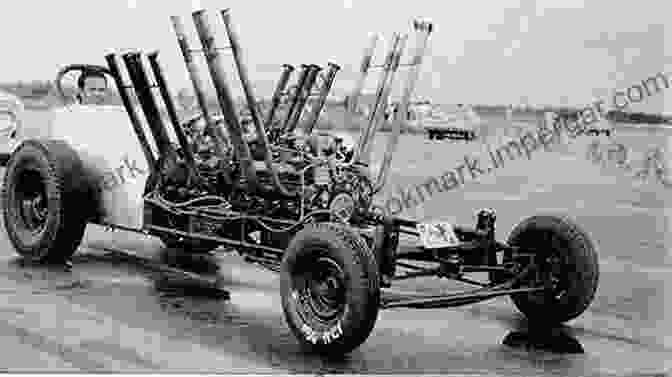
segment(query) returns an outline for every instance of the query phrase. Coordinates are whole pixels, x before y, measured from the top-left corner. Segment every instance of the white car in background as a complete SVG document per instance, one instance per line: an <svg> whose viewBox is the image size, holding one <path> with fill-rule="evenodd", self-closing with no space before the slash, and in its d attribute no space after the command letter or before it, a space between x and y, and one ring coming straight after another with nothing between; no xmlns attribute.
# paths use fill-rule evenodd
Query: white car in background
<svg viewBox="0 0 672 377"><path fill-rule="evenodd" d="M0 92L0 165L5 165L11 154L18 144L17 137L17 131L24 116L25 110L24 104L19 97L7 92Z"/></svg>
<svg viewBox="0 0 672 377"><path fill-rule="evenodd" d="M424 129L427 135L430 140L447 138L452 139L459 139L468 141L476 139L482 120L471 106L466 105L448 106L440 106L428 103L416 104L411 108L410 121L411 125L415 127Z"/></svg>

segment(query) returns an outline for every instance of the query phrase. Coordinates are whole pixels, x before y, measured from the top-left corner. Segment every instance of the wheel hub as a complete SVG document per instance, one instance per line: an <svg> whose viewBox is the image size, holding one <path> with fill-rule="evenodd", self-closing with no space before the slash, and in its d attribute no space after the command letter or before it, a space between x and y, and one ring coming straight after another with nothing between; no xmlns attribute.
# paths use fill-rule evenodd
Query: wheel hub
<svg viewBox="0 0 672 377"><path fill-rule="evenodd" d="M26 224L31 230L36 231L40 229L44 226L47 215L47 209L44 202L44 198L40 195L32 199L25 199L21 201L22 213L22 217Z"/></svg>
<svg viewBox="0 0 672 377"><path fill-rule="evenodd" d="M320 294L324 300L332 301L337 298L340 286L340 282L336 281L338 280L332 276L319 283L318 289Z"/></svg>
<svg viewBox="0 0 672 377"><path fill-rule="evenodd" d="M566 291L565 287L563 285L562 273L563 269L563 262L559 255L554 254L548 258L547 261L549 269L549 283L551 288L550 291L554 299L559 300L565 295Z"/></svg>
<svg viewBox="0 0 672 377"><path fill-rule="evenodd" d="M314 265L312 276L309 280L307 288L310 308L316 316L323 320L331 320L337 317L342 310L345 302L345 293L343 273L339 266L335 262L330 259L324 258L319 258Z"/></svg>
<svg viewBox="0 0 672 377"><path fill-rule="evenodd" d="M20 219L28 230L38 233L43 229L46 224L48 213L48 208L44 184L39 175L32 171L26 171L19 177L17 185L15 189L16 201L16 208Z"/></svg>

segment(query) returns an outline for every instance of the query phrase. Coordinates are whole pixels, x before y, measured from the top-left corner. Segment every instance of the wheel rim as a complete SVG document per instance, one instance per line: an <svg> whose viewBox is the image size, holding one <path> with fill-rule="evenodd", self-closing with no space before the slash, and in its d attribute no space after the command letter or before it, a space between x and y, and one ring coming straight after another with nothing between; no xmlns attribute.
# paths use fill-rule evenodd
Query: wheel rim
<svg viewBox="0 0 672 377"><path fill-rule="evenodd" d="M302 304L308 311L312 313L312 316L322 322L330 322L340 317L344 311L345 303L345 277L343 271L336 261L327 257L320 257L311 261L310 268L306 273L303 290L303 295L304 299Z"/></svg>
<svg viewBox="0 0 672 377"><path fill-rule="evenodd" d="M548 271L548 276L550 289L535 293L529 294L533 300L542 302L547 300L560 301L566 296L569 288L569 283L567 273L566 262L561 251L563 240L557 238L552 232L548 231L541 235L542 244L550 246L546 250L546 257L543 259L541 268ZM547 283L542 280L541 285L543 286Z"/></svg>
<svg viewBox="0 0 672 377"><path fill-rule="evenodd" d="M567 284L567 279L566 274L562 271L565 271L565 264L562 257L557 252L553 252L546 260L550 273L549 280L550 278L551 287L549 294L554 300L559 301L566 295L568 289Z"/></svg>
<svg viewBox="0 0 672 377"><path fill-rule="evenodd" d="M47 224L48 212L46 186L42 177L36 170L25 170L18 175L16 182L17 182L14 190L15 198L15 209L17 214L17 218L22 224L23 228L30 232L35 234L43 231Z"/></svg>

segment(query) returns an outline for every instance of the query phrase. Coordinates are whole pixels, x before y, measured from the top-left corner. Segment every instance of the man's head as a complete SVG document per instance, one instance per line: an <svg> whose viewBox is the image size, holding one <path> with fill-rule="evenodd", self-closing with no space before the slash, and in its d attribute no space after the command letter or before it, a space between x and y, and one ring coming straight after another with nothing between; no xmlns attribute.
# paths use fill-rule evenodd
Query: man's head
<svg viewBox="0 0 672 377"><path fill-rule="evenodd" d="M80 76L77 83L79 89L79 93L78 97L81 104L95 104L100 105L104 102L107 92L107 79L104 74L105 73L94 71L84 71Z"/></svg>

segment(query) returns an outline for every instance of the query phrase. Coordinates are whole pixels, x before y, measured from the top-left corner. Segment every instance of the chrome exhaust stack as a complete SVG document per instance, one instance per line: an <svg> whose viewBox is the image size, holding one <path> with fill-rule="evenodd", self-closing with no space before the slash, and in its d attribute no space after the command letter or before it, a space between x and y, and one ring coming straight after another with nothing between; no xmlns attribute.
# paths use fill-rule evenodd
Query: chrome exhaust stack
<svg viewBox="0 0 672 377"><path fill-rule="evenodd" d="M282 67L283 69L279 80L272 97L270 107L267 114L266 119L264 123L266 130L270 133L278 106L279 106L285 93L285 90L289 81L291 74L294 70L294 67L288 64L284 64Z"/></svg>
<svg viewBox="0 0 672 377"><path fill-rule="evenodd" d="M219 50L214 44L215 40L213 31L208 21L204 10L200 10L192 13L192 17L200 40L204 50L209 71L225 121L226 125L234 150L235 156L239 161L243 176L247 182L251 192L258 192L260 189L249 145L243 137L243 131L237 114L236 109L227 80L222 57Z"/></svg>
<svg viewBox="0 0 672 377"><path fill-rule="evenodd" d="M172 25L177 38L178 44L189 75L200 110L206 125L205 129L207 134L214 138L215 142L215 153L220 157L226 157L227 154L225 149L228 144L227 140L221 129L216 123L211 114L208 108L204 85L198 67L193 59L192 52L181 19L177 16L170 16Z"/></svg>
<svg viewBox="0 0 672 377"><path fill-rule="evenodd" d="M159 160L167 158L175 162L177 156L176 152L172 145L165 126L162 119L161 114L152 90L153 86L151 82L143 60L143 54L139 52L131 52L121 55L125 64L135 91L138 100L153 136L159 152Z"/></svg>
<svg viewBox="0 0 672 377"><path fill-rule="evenodd" d="M120 97L128 115L133 128L140 143L143 153L145 156L150 173L155 172L157 159L154 155L141 121L137 109L133 103L131 95L129 92L132 86L128 81L123 72L119 63L119 56L113 52L105 56L109 69L112 74L115 83Z"/></svg>
<svg viewBox="0 0 672 377"><path fill-rule="evenodd" d="M301 64L301 70L297 79L296 83L289 94L289 98L288 99L289 105L283 124L274 134L274 139L285 133L288 128L299 101L301 94L305 89L306 83L311 70L311 66L306 64Z"/></svg>
<svg viewBox="0 0 672 377"><path fill-rule="evenodd" d="M341 68L336 63L328 63L328 68L325 74L320 76L322 80L322 85L317 94L317 98L310 112L303 128L304 135L308 135L312 134L314 128L324 107L329 94L331 91L336 75Z"/></svg>
<svg viewBox="0 0 672 377"><path fill-rule="evenodd" d="M192 176L197 176L197 170L194 155L190 145L182 127L180 120L178 116L173 98L169 88L167 84L163 70L158 60L158 50L147 55L156 82L156 86L158 87L166 109L169 118L173 126L174 131L183 153L186 163Z"/></svg>
<svg viewBox="0 0 672 377"><path fill-rule="evenodd" d="M348 110L351 115L356 115L358 104L365 81L368 74L375 48L380 38L379 34L374 34L370 36L369 43L364 50L363 57L360 67L360 74L351 94L348 99Z"/></svg>
<svg viewBox="0 0 672 377"><path fill-rule="evenodd" d="M286 133L293 133L301 119L306 104L311 94L319 73L323 69L316 65L309 65L308 72L305 82L300 91L299 89L295 108L289 119L289 121L284 131Z"/></svg>
<svg viewBox="0 0 672 377"><path fill-rule="evenodd" d="M393 118L392 131L388 138L388 143L373 191L375 193L379 192L385 186L393 155L396 150L401 132L402 125L405 124L410 102L419 78L420 70L423 60L426 54L429 37L434 28L433 23L426 21L415 20L413 23L414 32L416 41L412 58L410 63L406 65L408 69L406 81L403 90L398 108Z"/></svg>
<svg viewBox="0 0 672 377"><path fill-rule="evenodd" d="M261 153L264 157L264 161L267 169L270 173L274 186L278 192L285 196L292 197L298 197L301 193L301 186L292 191L281 182L277 168L273 163L273 158L267 133L261 120L254 93L248 76L247 69L244 59L242 50L240 46L238 34L232 24L229 9L226 9L220 12L226 28L232 52L245 95L248 107L251 114L257 135L257 141L261 149ZM248 148L247 143L242 139L245 148ZM236 114L233 114L234 119Z"/></svg>
<svg viewBox="0 0 672 377"><path fill-rule="evenodd" d="M393 41L384 63L381 67L382 68L375 96L375 101L373 106L373 110L370 115L366 126L359 138L353 157L353 163L357 163L368 167L370 159L371 148L376 131L385 110L385 105L391 91L391 84L399 64L399 60L404 48L407 37L402 36L398 33L394 33L393 37Z"/></svg>

